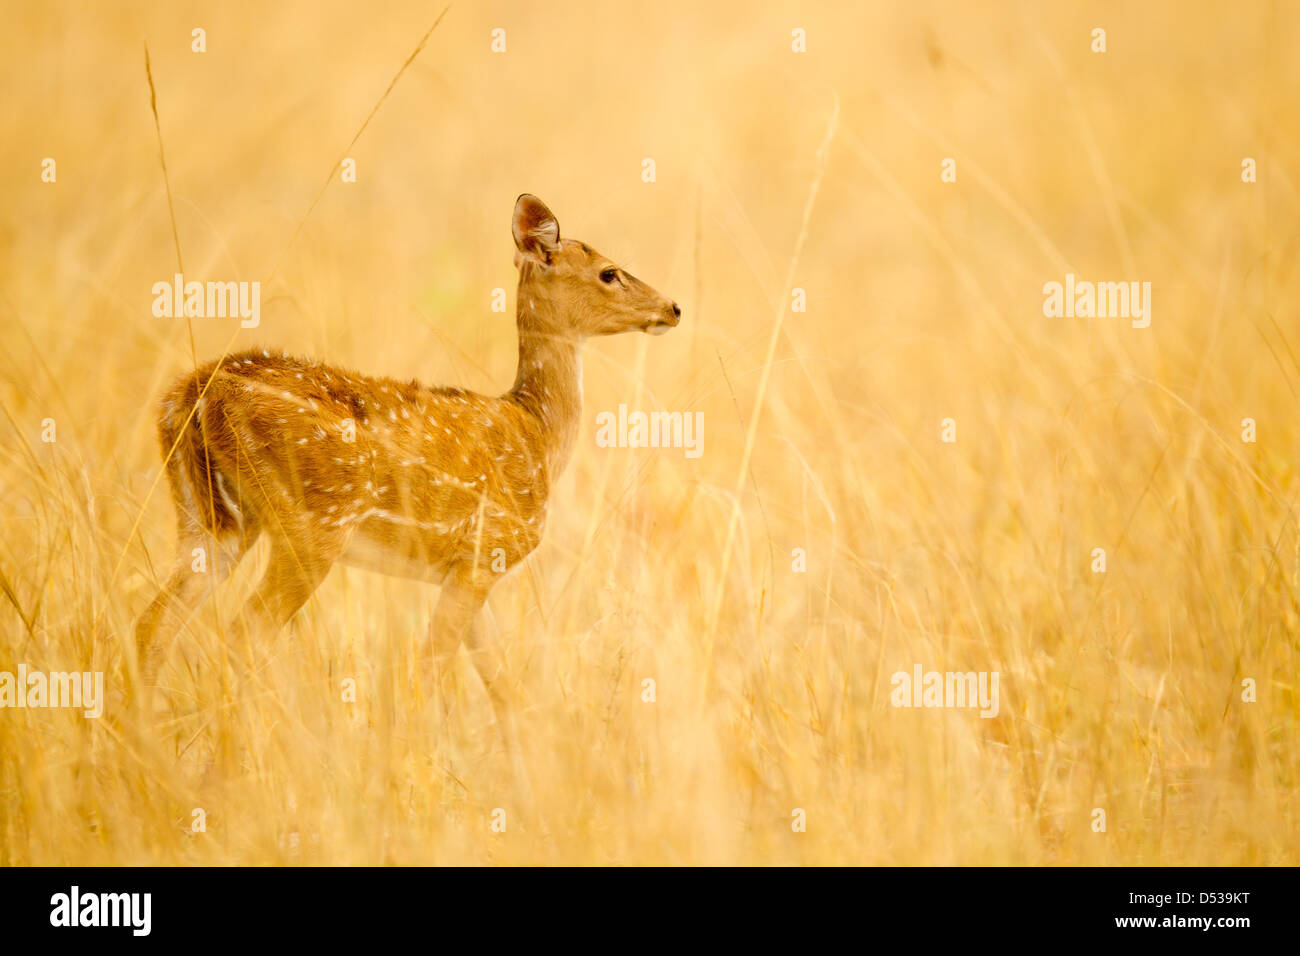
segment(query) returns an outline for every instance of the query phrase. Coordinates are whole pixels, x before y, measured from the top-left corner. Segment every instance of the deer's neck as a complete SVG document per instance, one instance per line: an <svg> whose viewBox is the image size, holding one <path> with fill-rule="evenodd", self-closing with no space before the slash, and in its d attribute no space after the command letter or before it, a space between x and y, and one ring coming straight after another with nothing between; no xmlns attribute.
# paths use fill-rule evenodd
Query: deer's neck
<svg viewBox="0 0 1300 956"><path fill-rule="evenodd" d="M582 405L581 341L576 335L557 335L546 330L561 327L554 316L545 314L542 310L553 307L520 289L518 310L519 358L517 377L509 396L540 420L545 441L544 452L550 477L557 478L567 464L578 434Z"/></svg>

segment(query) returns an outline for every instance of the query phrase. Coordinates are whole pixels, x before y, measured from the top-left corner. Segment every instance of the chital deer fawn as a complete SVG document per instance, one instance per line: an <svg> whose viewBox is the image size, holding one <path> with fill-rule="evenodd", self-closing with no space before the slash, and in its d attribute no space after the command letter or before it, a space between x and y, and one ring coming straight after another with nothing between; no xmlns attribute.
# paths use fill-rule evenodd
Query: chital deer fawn
<svg viewBox="0 0 1300 956"><path fill-rule="evenodd" d="M167 647L208 590L205 576L191 570L192 550L215 544L211 572L225 578L261 534L271 541L268 565L244 612L249 633L275 633L305 603L335 562L441 583L441 594L429 626L433 657L441 674L464 639L472 651L508 750L515 745L501 681L502 655L475 621L503 564L512 569L540 543L551 489L569 459L579 427L581 404L581 347L585 337L637 330L659 333L679 324L678 306L580 241L561 238L557 219L539 199L526 193L516 201L512 229L516 247L519 362L514 388L500 397L365 376L323 364L255 351L232 355L180 378L163 399L159 433L179 525L178 561L135 627L143 683L154 684Z"/></svg>

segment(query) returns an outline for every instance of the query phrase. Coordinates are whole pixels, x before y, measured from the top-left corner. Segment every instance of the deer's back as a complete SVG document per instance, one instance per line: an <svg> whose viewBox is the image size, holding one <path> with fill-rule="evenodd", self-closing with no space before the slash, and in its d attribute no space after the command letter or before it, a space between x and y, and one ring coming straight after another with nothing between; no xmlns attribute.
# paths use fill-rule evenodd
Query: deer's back
<svg viewBox="0 0 1300 956"><path fill-rule="evenodd" d="M193 424L237 513L253 512L264 530L284 527L286 522L317 529L317 533L356 536L358 553L372 546L390 554L410 554L412 562L441 565L477 556L485 565L500 548L510 565L533 549L540 538L548 490L541 428L533 416L510 399L371 376L307 360L252 350L229 356L182 377L164 399L160 423L165 439L187 415L197 393L204 392Z"/></svg>

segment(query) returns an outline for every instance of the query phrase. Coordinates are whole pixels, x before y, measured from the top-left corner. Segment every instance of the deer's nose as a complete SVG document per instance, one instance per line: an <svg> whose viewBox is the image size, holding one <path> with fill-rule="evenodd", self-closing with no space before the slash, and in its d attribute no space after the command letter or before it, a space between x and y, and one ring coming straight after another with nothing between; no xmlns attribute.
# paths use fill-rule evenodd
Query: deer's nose
<svg viewBox="0 0 1300 956"><path fill-rule="evenodd" d="M680 318L681 314L680 308L676 302L673 302L671 307L674 317Z"/></svg>

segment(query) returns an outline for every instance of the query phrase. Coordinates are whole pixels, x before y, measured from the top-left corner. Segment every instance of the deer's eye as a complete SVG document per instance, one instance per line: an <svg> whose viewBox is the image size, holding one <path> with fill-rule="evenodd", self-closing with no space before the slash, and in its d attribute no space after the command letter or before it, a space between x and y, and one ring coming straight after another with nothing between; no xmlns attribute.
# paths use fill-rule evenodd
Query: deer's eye
<svg viewBox="0 0 1300 956"><path fill-rule="evenodd" d="M607 268L601 271L600 276L601 281L607 283L612 283L616 281L618 276L617 269L613 268Z"/></svg>

